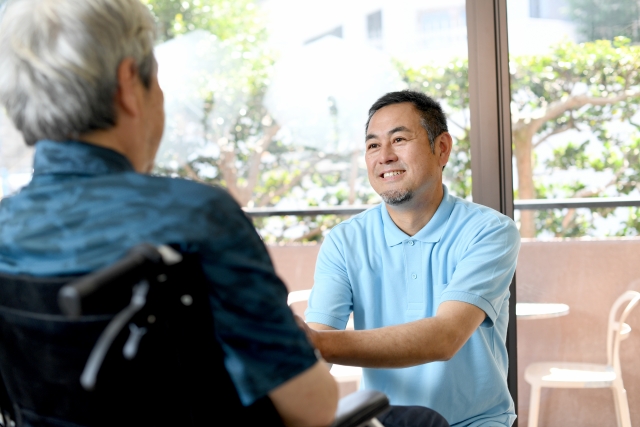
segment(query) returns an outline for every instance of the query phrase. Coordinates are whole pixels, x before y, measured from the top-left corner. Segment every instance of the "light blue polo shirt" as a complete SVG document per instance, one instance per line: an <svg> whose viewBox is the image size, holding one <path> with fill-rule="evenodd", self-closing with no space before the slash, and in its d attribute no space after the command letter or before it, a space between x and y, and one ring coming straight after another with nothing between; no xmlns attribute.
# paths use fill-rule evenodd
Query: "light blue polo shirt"
<svg viewBox="0 0 640 427"><path fill-rule="evenodd" d="M452 426L510 426L516 418L513 403L507 387L508 358L505 344L508 320L509 286L515 270L520 243L519 232L511 219L491 209L450 195L445 185L443 200L429 223L414 236L408 236L393 223L384 204L372 208L334 227L323 242L317 261L314 285L305 315L307 322L321 323L338 329L344 329L353 310L355 330L370 329L399 324L434 316L441 302L452 300L474 304L486 313L485 321L453 358L445 362L434 362L403 369L363 369L362 388L379 390L387 394L394 405L418 405L430 407L443 415ZM424 345L438 345L438 343L425 341Z"/></svg>

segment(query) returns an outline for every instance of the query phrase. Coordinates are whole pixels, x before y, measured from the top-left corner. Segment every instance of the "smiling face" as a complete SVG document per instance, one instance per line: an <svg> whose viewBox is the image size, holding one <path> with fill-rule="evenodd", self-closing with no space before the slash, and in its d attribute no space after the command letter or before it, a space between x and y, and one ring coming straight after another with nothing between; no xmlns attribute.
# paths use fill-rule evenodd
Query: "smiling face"
<svg viewBox="0 0 640 427"><path fill-rule="evenodd" d="M389 105L380 109L372 116L367 130L365 159L370 183L374 189L388 205L405 208L435 203L439 204L442 198L442 170L448 159L451 149L451 136L445 131L435 139L435 153L431 151L428 135L421 123L421 117L412 103L398 103Z"/></svg>

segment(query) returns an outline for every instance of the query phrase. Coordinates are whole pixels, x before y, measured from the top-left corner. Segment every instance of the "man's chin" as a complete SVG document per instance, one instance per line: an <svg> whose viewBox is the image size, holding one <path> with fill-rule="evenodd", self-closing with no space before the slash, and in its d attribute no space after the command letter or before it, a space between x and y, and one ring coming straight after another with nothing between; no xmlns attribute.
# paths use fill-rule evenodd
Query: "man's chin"
<svg viewBox="0 0 640 427"><path fill-rule="evenodd" d="M391 190L386 192L380 193L380 195L386 205L397 206L407 202L412 199L413 193L409 190Z"/></svg>

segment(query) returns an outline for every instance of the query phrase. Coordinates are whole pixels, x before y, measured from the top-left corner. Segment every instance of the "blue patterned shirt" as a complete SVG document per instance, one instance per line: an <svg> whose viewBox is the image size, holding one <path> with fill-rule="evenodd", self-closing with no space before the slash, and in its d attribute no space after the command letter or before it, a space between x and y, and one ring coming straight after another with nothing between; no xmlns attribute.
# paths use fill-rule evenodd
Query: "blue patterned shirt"
<svg viewBox="0 0 640 427"><path fill-rule="evenodd" d="M198 252L208 284L216 331L225 353L225 363L244 405L248 405L314 364L317 359L303 332L298 328L287 305L287 290L275 272L265 247L252 225L238 205L224 190L186 180L138 174L125 157L111 150L76 141L56 142L44 140L36 143L33 180L18 193L0 201L0 272L44 276L57 276L85 273L112 263L126 254L129 249L142 242L154 244L178 244L183 251Z"/></svg>

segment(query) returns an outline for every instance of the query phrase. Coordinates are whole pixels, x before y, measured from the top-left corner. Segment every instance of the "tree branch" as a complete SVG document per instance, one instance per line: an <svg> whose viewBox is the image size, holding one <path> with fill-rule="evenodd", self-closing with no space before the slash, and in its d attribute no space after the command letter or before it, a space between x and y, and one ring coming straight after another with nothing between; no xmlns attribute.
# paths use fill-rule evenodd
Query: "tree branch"
<svg viewBox="0 0 640 427"><path fill-rule="evenodd" d="M534 149L544 142L545 141L552 136L559 134L568 130L573 129L579 130L572 121L569 124L561 126L562 127L557 128L541 137L538 141L532 144L532 145Z"/></svg>
<svg viewBox="0 0 640 427"><path fill-rule="evenodd" d="M514 126L514 130L527 129L531 135L535 134L542 127L545 122L558 118L565 112L569 110L574 110L582 107L586 105L608 105L617 103L629 98L639 96L640 92L632 92L626 91L615 96L609 97L592 97L585 95L580 95L572 96L561 102L554 103L548 108L542 116L525 123L524 119L519 119Z"/></svg>
<svg viewBox="0 0 640 427"><path fill-rule="evenodd" d="M301 242L307 239L320 235L323 231L321 227L318 227L314 229L295 239L294 238L294 242Z"/></svg>
<svg viewBox="0 0 640 427"><path fill-rule="evenodd" d="M183 166L186 172L188 178L200 183L208 184L207 182L201 179L193 169L189 163L184 163L184 165Z"/></svg>
<svg viewBox="0 0 640 427"><path fill-rule="evenodd" d="M260 174L260 165L263 154L267 151L276 133L280 130L280 125L275 124L267 128L262 137L258 140L256 149L254 151L251 155L248 162L248 177L245 185L239 189L241 191L243 200L247 203L251 200L255 188L258 182Z"/></svg>
<svg viewBox="0 0 640 427"><path fill-rule="evenodd" d="M624 172L624 170L620 170L615 173L613 178L607 183L598 189L592 190L588 189L584 189L580 190L573 195L573 198L582 198L595 196L600 194L605 191L607 187L615 184ZM567 228L574 218L576 209L574 208L569 208L563 219L562 224L562 228Z"/></svg>
<svg viewBox="0 0 640 427"><path fill-rule="evenodd" d="M316 168L318 161L330 159L337 160L344 158L338 154L331 154L323 157L309 160L309 165L300 171L299 175L293 178L288 184L280 186L273 194L269 193L266 193L261 196L255 204L256 207L263 207L270 202L273 198L279 197L285 194L301 182L301 180Z"/></svg>
<svg viewBox="0 0 640 427"><path fill-rule="evenodd" d="M228 191L241 206L245 206L246 202L242 199L242 195L239 190L237 184L237 169L235 166L236 155L235 150L229 146L231 142L227 142L226 146L220 148L220 160L218 166L221 174L225 182Z"/></svg>
<svg viewBox="0 0 640 427"><path fill-rule="evenodd" d="M460 129L464 131L468 131L469 129L466 127L460 124L453 120L449 117L447 117L447 121L453 124L459 128Z"/></svg>
<svg viewBox="0 0 640 427"><path fill-rule="evenodd" d="M297 175L287 184L281 186L273 193L266 193L261 196L255 204L256 207L264 207L271 200L277 197L279 197L285 194L301 182L302 178L308 174L308 172L314 169L315 165L316 164L312 163Z"/></svg>

